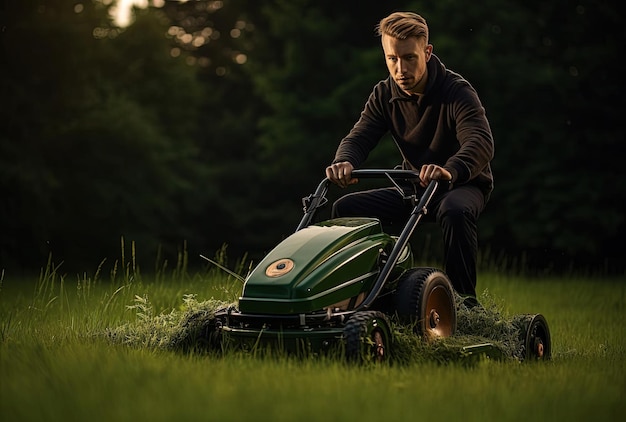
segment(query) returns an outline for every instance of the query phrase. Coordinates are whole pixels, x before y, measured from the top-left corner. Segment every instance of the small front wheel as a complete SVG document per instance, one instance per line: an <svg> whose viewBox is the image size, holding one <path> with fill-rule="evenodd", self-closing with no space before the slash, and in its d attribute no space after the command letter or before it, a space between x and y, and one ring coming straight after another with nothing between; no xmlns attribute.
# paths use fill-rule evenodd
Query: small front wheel
<svg viewBox="0 0 626 422"><path fill-rule="evenodd" d="M547 322L544 316L540 314L529 314L527 315L519 315L515 317L513 322L519 331L519 338L522 344L521 356L522 360L527 361L549 360L551 357L551 342L550 333Z"/></svg>
<svg viewBox="0 0 626 422"><path fill-rule="evenodd" d="M351 316L343 330L343 336L347 361L361 363L372 362L376 363L388 361L390 356L391 333L389 323L386 317L382 312L376 311L360 311Z"/></svg>

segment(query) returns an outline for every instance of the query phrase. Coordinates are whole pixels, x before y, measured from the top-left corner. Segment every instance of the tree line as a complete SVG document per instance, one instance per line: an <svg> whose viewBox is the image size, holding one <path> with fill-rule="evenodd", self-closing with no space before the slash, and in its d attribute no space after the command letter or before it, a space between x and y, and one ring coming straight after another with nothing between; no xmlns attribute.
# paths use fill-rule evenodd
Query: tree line
<svg viewBox="0 0 626 422"><path fill-rule="evenodd" d="M505 6L492 0L474 6L458 0L374 2L317 0L219 1L170 1L135 10L135 18L128 27L118 28L110 16L114 1L6 0L0 3L1 48L0 211L0 268L39 269L50 254L68 269L92 269L104 260L111 266L131 241L144 266L175 259L184 249L195 262L199 253L210 255L227 244L230 257L257 259L294 230L301 214L301 198L313 192L340 141L357 119L373 85L387 75L374 25L394 10L414 10L427 18L435 51L445 65L466 77L477 89L487 111L496 142L494 193L479 223L480 245L488 260L504 266L517 265L540 271L577 267L623 272L625 225L626 175L621 154L623 102L622 61L616 59L625 41L622 9L608 0L509 1ZM373 167L393 167L401 161L391 141L385 138L366 164Z"/></svg>

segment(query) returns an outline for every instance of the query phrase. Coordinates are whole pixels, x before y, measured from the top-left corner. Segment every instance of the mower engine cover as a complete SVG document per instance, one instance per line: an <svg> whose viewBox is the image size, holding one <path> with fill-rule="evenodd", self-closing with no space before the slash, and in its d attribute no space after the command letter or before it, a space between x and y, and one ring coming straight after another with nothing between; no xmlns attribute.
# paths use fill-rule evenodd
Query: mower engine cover
<svg viewBox="0 0 626 422"><path fill-rule="evenodd" d="M265 314L299 314L323 310L356 306L374 284L386 257L395 244L396 238L384 233L379 220L371 218L338 218L314 224L297 231L277 245L259 264L246 280L239 302L239 309L242 313ZM412 255L407 245L396 265L398 275L413 265Z"/></svg>

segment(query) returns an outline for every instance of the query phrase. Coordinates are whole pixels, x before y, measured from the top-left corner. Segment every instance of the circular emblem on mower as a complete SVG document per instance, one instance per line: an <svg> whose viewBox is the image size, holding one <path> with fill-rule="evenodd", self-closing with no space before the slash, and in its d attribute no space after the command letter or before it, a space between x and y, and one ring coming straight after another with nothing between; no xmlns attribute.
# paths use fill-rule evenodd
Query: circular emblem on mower
<svg viewBox="0 0 626 422"><path fill-rule="evenodd" d="M267 267L265 272L268 277L279 277L291 271L294 267L294 262L290 259L285 258L276 261L271 264Z"/></svg>

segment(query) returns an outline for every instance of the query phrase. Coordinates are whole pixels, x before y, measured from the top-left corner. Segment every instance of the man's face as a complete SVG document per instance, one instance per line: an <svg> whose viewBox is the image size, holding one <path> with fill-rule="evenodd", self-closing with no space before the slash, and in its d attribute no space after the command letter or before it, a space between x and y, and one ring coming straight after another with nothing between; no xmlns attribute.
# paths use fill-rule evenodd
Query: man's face
<svg viewBox="0 0 626 422"><path fill-rule="evenodd" d="M400 40L387 35L382 35L382 44L387 66L391 76L400 87L402 89L409 94L416 93L423 93L427 79L427 71L426 64L430 59L433 47L422 38L410 37L404 40Z"/></svg>

